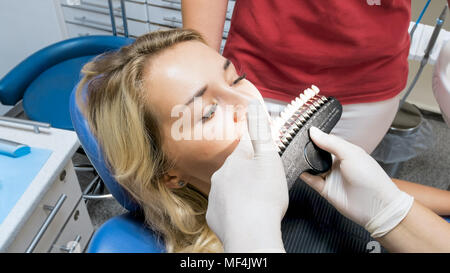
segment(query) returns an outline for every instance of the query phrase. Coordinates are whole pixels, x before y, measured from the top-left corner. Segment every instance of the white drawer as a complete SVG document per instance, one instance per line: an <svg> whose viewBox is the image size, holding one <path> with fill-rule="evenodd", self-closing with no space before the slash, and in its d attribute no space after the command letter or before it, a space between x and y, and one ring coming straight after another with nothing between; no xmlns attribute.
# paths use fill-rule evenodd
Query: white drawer
<svg viewBox="0 0 450 273"><path fill-rule="evenodd" d="M69 37L72 38L84 36L95 35L111 35L113 31L107 31L90 27L69 23L66 23L66 25Z"/></svg>
<svg viewBox="0 0 450 273"><path fill-rule="evenodd" d="M126 17L129 18L146 22L149 20L147 18L146 5L138 3L126 2L125 3L125 7Z"/></svg>
<svg viewBox="0 0 450 273"><path fill-rule="evenodd" d="M149 23L140 22L129 20L127 22L129 35L138 36L148 33L150 31L149 24ZM123 31L123 28L122 29Z"/></svg>
<svg viewBox="0 0 450 273"><path fill-rule="evenodd" d="M109 35L112 33L112 29L110 16L102 14L91 12L81 10L67 7L63 7L63 10L68 31L70 37L75 37L87 35ZM127 20L128 31L130 35L138 36L146 33L150 30L147 22L143 22L131 20ZM122 17L115 17L116 29L119 34L123 34L124 31ZM92 28L92 30L88 29Z"/></svg>
<svg viewBox="0 0 450 273"><path fill-rule="evenodd" d="M69 216L72 212L75 206L81 198L81 190L71 160L63 170L58 177L53 183L51 187L37 206L34 211L15 238L12 244L8 248L7 252L25 252L33 240L36 236L46 220L51 213L51 209L46 206L54 207L64 194L66 197L57 211L51 222L32 252L48 252L52 245L52 243L56 238L66 222Z"/></svg>
<svg viewBox="0 0 450 273"><path fill-rule="evenodd" d="M62 8L64 15L65 21L71 23L82 24L82 25L95 27L109 31L111 31L111 19L109 15L98 13L88 11L74 8L66 7ZM116 26L117 28L122 27L122 21L119 17L115 17Z"/></svg>
<svg viewBox="0 0 450 273"><path fill-rule="evenodd" d="M65 0L60 0L63 8L76 9L87 12L98 13L105 16L110 17L109 12L109 7L106 0L82 0L79 5L67 5ZM147 22L147 17L145 4L125 1L125 5L126 17L129 19L139 20L140 21ZM113 0L113 12L116 17L122 18L121 8L119 0Z"/></svg>
<svg viewBox="0 0 450 273"><path fill-rule="evenodd" d="M151 5L147 5L148 10L149 22L152 23L159 24L170 27L175 28L182 28L182 16L180 11L176 10L159 7ZM224 28L224 38L226 38L228 34L228 31L230 27L230 21L226 20Z"/></svg>
<svg viewBox="0 0 450 273"><path fill-rule="evenodd" d="M181 10L181 0L148 0L147 3L150 4L162 7L165 7L178 10ZM235 3L234 1L229 1L226 15L226 19L230 20L231 19Z"/></svg>
<svg viewBox="0 0 450 273"><path fill-rule="evenodd" d="M160 30L173 29L170 27L164 26L152 24L149 24L149 31L153 32L154 31Z"/></svg>
<svg viewBox="0 0 450 273"><path fill-rule="evenodd" d="M60 0L61 5L66 7L69 6L75 8L83 9L106 14L109 14L109 8L107 0L79 0L79 4L71 4L65 0ZM119 0L113 0L113 8L117 16L120 16L120 5ZM119 9L117 8L115 7L119 7Z"/></svg>
<svg viewBox="0 0 450 273"><path fill-rule="evenodd" d="M89 242L94 230L84 200L80 200L78 206L74 210L60 234L59 236L53 245L50 252L54 253L83 252Z"/></svg>
<svg viewBox="0 0 450 273"><path fill-rule="evenodd" d="M168 9L150 5L147 5L149 20L150 23L154 23L164 25L164 26L180 28L182 27L182 19L181 12L177 10Z"/></svg>
<svg viewBox="0 0 450 273"><path fill-rule="evenodd" d="M181 0L148 0L147 3L150 4L174 9L181 10Z"/></svg>

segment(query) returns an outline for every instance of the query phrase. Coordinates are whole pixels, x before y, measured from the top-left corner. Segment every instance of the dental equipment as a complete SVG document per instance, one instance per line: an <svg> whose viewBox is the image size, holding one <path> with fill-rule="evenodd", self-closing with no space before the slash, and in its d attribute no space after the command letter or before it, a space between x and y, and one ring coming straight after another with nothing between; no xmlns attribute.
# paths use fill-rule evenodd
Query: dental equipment
<svg viewBox="0 0 450 273"><path fill-rule="evenodd" d="M446 4L438 19L437 20L436 25L433 32L427 47L425 51L425 53L421 61L419 69L410 85L405 94L401 100L399 105L399 109L401 109L407 98L415 86L419 78L422 73L424 68L428 62L432 49L433 49L438 37L446 18L448 6Z"/></svg>
<svg viewBox="0 0 450 273"><path fill-rule="evenodd" d="M316 174L327 172L331 168L332 162L331 154L319 148L310 140L309 133L309 128L312 126L316 127L327 133L331 131L341 117L342 111L342 106L336 99L331 97L319 96L319 88L313 85L312 87L307 89L288 105L278 118L274 122L273 137L278 147L278 152L282 159L287 180L289 190L299 178L300 174L306 171Z"/></svg>
<svg viewBox="0 0 450 273"><path fill-rule="evenodd" d="M410 33L410 38L412 42L413 36L414 34L416 29L420 22L428 7L431 2L431 0L428 0L420 14L415 24L411 30Z"/></svg>
<svg viewBox="0 0 450 273"><path fill-rule="evenodd" d="M26 145L12 141L5 139L0 138L0 154L2 154L13 157L19 157L27 154L30 153L30 147Z"/></svg>

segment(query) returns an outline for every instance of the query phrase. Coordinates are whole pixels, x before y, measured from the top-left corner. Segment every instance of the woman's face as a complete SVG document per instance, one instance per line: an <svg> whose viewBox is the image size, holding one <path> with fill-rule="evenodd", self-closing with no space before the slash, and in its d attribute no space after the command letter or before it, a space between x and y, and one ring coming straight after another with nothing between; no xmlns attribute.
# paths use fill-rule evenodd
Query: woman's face
<svg viewBox="0 0 450 273"><path fill-rule="evenodd" d="M163 142L162 149L168 157L175 165L164 178L166 183L170 187L177 187L179 179L189 183L208 195L210 187L210 179L213 173L219 169L238 143L243 130L246 129L246 110L250 99L258 99L263 103L262 97L253 84L237 73L233 64L208 46L198 41L189 41L180 43L156 56L149 61L145 71L144 82L147 98L147 102L156 117L161 130Z"/></svg>

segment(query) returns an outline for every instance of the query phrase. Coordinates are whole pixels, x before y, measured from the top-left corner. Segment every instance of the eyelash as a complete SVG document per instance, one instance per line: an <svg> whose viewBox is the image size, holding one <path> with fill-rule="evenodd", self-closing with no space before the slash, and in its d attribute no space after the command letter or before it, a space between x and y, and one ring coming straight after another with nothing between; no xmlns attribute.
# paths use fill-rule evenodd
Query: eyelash
<svg viewBox="0 0 450 273"><path fill-rule="evenodd" d="M240 76L234 81L233 82L231 85L234 85L238 83L242 80L246 78L246 74L244 73Z"/></svg>
<svg viewBox="0 0 450 273"><path fill-rule="evenodd" d="M218 105L217 103L216 103L212 105L210 109L206 115L202 117L202 121L203 123L205 122L214 116L216 110Z"/></svg>
<svg viewBox="0 0 450 273"><path fill-rule="evenodd" d="M202 117L202 121L203 123L207 121L213 117L217 108L218 104L217 103L213 105L206 115ZM241 81L242 80L246 78L246 74L244 72L242 75L237 78L237 79L233 81L231 85L235 85Z"/></svg>

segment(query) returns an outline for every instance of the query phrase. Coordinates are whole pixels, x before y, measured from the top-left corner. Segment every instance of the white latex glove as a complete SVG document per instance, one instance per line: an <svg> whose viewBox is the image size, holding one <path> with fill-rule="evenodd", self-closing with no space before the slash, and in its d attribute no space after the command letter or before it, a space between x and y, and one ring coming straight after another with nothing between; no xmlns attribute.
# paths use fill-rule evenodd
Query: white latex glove
<svg viewBox="0 0 450 273"><path fill-rule="evenodd" d="M399 224L408 213L413 203L413 197L399 190L389 177L374 159L361 148L333 135L329 135L316 128L310 128L310 135L314 143L318 146L334 155L334 161L331 173L327 175L325 180L320 176L314 176L305 172L300 176L305 182L318 192L325 198L340 212L345 216L362 226L371 233L372 238L382 237Z"/></svg>
<svg viewBox="0 0 450 273"><path fill-rule="evenodd" d="M288 207L288 189L283 165L272 140L267 115L264 111L262 105L256 101L252 101L249 106L247 120L249 132L246 130L238 145L219 170L214 173L211 179L211 187L208 199L208 206L206 216L207 223L223 243L225 252L285 252L281 235L281 221Z"/></svg>

